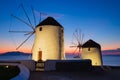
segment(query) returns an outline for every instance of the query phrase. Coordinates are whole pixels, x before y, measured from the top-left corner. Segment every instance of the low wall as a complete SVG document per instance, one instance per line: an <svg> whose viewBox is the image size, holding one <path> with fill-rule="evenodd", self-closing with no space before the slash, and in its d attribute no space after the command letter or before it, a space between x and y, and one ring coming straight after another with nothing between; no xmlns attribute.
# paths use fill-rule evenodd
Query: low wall
<svg viewBox="0 0 120 80"><path fill-rule="evenodd" d="M27 67L30 71L35 71L35 61L31 60L21 60L20 63Z"/></svg>
<svg viewBox="0 0 120 80"><path fill-rule="evenodd" d="M47 71L56 70L56 62L60 61L58 60L47 60L44 65L44 71Z"/></svg>
<svg viewBox="0 0 120 80"><path fill-rule="evenodd" d="M15 77L10 80L28 80L29 79L30 73L29 69L22 64L18 64L19 70L20 68L20 73Z"/></svg>
<svg viewBox="0 0 120 80"><path fill-rule="evenodd" d="M59 62L56 63L56 70L59 71L88 71L92 70L92 65L90 60L80 60L76 61L78 60L74 61L70 60L72 61Z"/></svg>
<svg viewBox="0 0 120 80"><path fill-rule="evenodd" d="M91 70L92 69L92 65L91 60L48 60L45 62L45 66L44 70L47 71L57 70L60 71L82 71L83 69L83 71L87 70Z"/></svg>

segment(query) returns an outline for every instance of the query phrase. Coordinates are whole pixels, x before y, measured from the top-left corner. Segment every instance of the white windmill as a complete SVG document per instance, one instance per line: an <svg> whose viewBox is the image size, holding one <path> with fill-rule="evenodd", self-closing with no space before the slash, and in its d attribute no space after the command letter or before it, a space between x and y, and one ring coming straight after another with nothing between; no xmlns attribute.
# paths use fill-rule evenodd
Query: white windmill
<svg viewBox="0 0 120 80"><path fill-rule="evenodd" d="M24 20L12 14L11 16L20 21L24 23L30 27L31 29L32 27L32 31L8 31L11 32L22 32L26 34L24 35L30 35L15 49L19 49L33 34L35 34L34 45L33 43L32 52L32 59L36 61L42 60L45 61L48 59L52 59L59 60L64 59L64 29L54 18L50 17L47 18L41 22L37 25L36 24L36 19L35 14L33 8L30 9L32 9L32 13L34 18L34 21L35 25L33 26L29 17L27 14L27 13L23 6L22 7L22 8L25 14L28 21L24 21Z"/></svg>
<svg viewBox="0 0 120 80"><path fill-rule="evenodd" d="M74 58L80 58L80 55L82 47L84 34L83 35L80 29L76 29L74 33L73 34L73 41L71 42L72 46L69 47L71 48L75 48L74 53L73 51Z"/></svg>
<svg viewBox="0 0 120 80"><path fill-rule="evenodd" d="M97 66L102 66L103 64L101 51L101 47L100 44L99 44L94 41L90 39L90 40L87 41L83 44L82 49L82 54L81 55L82 59L90 59L92 61L92 65Z"/></svg>

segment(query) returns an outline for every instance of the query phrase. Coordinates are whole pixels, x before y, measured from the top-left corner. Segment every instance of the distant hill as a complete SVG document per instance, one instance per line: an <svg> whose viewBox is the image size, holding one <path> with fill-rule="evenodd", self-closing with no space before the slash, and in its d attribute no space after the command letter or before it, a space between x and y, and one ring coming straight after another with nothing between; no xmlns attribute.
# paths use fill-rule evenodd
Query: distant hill
<svg viewBox="0 0 120 80"><path fill-rule="evenodd" d="M118 49L108 50L103 50L102 53L104 55L120 55L120 48L116 48Z"/></svg>
<svg viewBox="0 0 120 80"><path fill-rule="evenodd" d="M27 53L16 51L12 51L14 52L8 52L1 54L0 55L32 55Z"/></svg>

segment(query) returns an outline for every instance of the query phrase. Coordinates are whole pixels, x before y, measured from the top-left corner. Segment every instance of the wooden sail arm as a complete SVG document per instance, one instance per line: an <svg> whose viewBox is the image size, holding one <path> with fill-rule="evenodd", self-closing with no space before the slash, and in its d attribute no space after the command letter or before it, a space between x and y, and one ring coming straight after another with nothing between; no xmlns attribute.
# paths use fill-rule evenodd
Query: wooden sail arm
<svg viewBox="0 0 120 80"><path fill-rule="evenodd" d="M34 31L17 31L9 30L9 32L18 33L29 33Z"/></svg>
<svg viewBox="0 0 120 80"><path fill-rule="evenodd" d="M34 27L30 24L18 17L12 14L11 15L11 16L24 23L34 30Z"/></svg>
<svg viewBox="0 0 120 80"><path fill-rule="evenodd" d="M30 24L31 26L32 24L28 15L23 5L21 3L21 6L28 20Z"/></svg>
<svg viewBox="0 0 120 80"><path fill-rule="evenodd" d="M16 49L17 50L29 39L33 34L33 33L27 37Z"/></svg>

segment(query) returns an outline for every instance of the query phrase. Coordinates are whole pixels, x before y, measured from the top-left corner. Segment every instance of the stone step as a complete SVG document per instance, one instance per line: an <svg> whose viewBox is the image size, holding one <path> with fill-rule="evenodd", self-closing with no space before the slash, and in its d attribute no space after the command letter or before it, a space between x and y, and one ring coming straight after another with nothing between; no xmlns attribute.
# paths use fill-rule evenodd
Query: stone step
<svg viewBox="0 0 120 80"><path fill-rule="evenodd" d="M37 62L36 63L36 71L44 71L44 66L45 62L39 61Z"/></svg>

